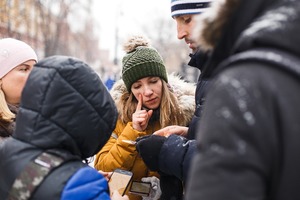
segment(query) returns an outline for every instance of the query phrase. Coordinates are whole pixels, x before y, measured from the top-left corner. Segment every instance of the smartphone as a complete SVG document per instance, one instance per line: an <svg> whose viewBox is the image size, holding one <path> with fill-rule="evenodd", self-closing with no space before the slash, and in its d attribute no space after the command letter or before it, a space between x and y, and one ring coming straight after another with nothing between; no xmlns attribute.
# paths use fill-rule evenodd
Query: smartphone
<svg viewBox="0 0 300 200"><path fill-rule="evenodd" d="M133 194L141 196L145 196L146 197L150 195L151 189L151 183L138 181L132 181L131 187L129 191L132 195Z"/></svg>
<svg viewBox="0 0 300 200"><path fill-rule="evenodd" d="M134 174L130 171L119 169L115 169L112 174L108 182L110 192L110 196L112 196L112 192L116 190L123 196L125 194L126 190L128 187L133 175Z"/></svg>

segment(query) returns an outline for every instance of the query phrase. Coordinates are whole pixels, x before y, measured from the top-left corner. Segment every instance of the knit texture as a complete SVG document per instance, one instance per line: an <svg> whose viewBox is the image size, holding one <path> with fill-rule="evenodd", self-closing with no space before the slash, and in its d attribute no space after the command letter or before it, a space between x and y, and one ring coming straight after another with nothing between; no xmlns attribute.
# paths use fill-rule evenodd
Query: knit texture
<svg viewBox="0 0 300 200"><path fill-rule="evenodd" d="M131 91L131 87L133 83L142 78L152 76L157 76L168 82L167 73L162 59L158 52L153 48L144 46L140 46L135 48L136 49L130 52L125 55L122 61L123 65L122 72L122 78L125 84L128 91Z"/></svg>
<svg viewBox="0 0 300 200"><path fill-rule="evenodd" d="M29 45L22 41L11 38L5 38L0 40L0 79L4 76L10 71L17 66L25 62L31 60L35 60L37 63L37 56L35 52Z"/></svg>
<svg viewBox="0 0 300 200"><path fill-rule="evenodd" d="M171 16L173 17L181 15L188 15L199 14L203 12L210 6L211 0L171 0Z"/></svg>

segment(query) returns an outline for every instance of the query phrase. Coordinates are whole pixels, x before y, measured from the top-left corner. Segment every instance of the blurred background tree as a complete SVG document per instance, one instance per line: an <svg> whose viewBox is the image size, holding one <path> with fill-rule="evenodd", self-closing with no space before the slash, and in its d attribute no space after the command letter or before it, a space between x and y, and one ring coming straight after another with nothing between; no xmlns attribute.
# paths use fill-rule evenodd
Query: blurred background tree
<svg viewBox="0 0 300 200"><path fill-rule="evenodd" d="M104 79L113 77L118 80L120 74L122 53L122 44L127 37L124 30L129 28L124 20L128 12L122 10L123 6L117 6L113 7L110 13L116 13L117 16L110 15L100 19L96 17L95 12L99 3L104 4L101 8L105 9L106 4L96 0L0 0L0 38L7 37L11 37L25 41L35 49L38 55L39 59L57 54L77 57L83 60L92 66L99 74ZM136 16L136 26L151 40L151 44L159 51L164 60L169 73L174 72L182 76L189 81L194 81L197 76L197 72L186 66L189 59L188 55L190 51L183 42L179 42L176 36L176 30L175 23L170 17L167 19L155 14L152 10L148 10L151 16L151 22L144 20L142 17ZM107 28L98 25L100 20L109 20L113 21L116 17L118 21L112 34L113 36L114 50L100 48L102 43L108 38L102 38L100 33ZM144 4L143 8L145 13L148 7ZM131 3L128 1L124 1L120 0L121 3ZM152 4L151 0L146 3ZM132 34L136 33L132 31Z"/></svg>
<svg viewBox="0 0 300 200"><path fill-rule="evenodd" d="M77 57L82 59L89 63L94 63L97 59L97 52L99 52L98 40L93 29L94 26L92 12L91 13L92 0L1 0L0 17L1 22L0 34L1 38L6 37L12 37L23 40L33 46L36 50L40 58L46 57L57 54L66 55Z"/></svg>

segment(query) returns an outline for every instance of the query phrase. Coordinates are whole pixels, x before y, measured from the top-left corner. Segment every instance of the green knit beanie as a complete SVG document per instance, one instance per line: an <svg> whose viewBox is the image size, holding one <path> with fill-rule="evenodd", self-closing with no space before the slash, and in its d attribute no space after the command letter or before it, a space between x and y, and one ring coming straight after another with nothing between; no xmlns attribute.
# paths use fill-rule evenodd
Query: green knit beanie
<svg viewBox="0 0 300 200"><path fill-rule="evenodd" d="M122 60L122 78L125 84L128 91L131 91L131 87L133 83L142 78L152 76L157 76L168 82L166 70L162 58L156 50L148 45L148 41L144 37L140 36L134 36L127 41L124 45L124 49L127 53Z"/></svg>

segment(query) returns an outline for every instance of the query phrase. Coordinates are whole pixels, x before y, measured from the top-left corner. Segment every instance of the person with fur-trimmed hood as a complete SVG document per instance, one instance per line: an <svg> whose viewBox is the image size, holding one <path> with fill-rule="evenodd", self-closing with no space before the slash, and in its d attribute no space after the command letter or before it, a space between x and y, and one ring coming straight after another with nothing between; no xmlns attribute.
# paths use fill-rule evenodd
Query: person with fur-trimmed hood
<svg viewBox="0 0 300 200"><path fill-rule="evenodd" d="M96 169L104 171L112 171L117 168L129 170L133 172L133 180L140 181L143 177L158 176L158 174L149 170L138 153L134 141L140 137L150 135L155 131L166 126L175 124L182 126L187 126L191 120L195 107L194 99L195 85L184 81L175 75L167 75L166 69L162 59L157 50L150 46L148 41L144 36L133 36L124 44L124 48L127 53L123 58L122 63L122 79L115 83L111 91L111 94L116 103L119 115L116 127L110 139L97 155L94 165ZM160 146L159 142L152 144L152 150L157 151L156 145ZM135 199L139 197L130 195L130 199Z"/></svg>
<svg viewBox="0 0 300 200"><path fill-rule="evenodd" d="M299 199L300 193L299 187L300 179L300 159L298 153L300 149L299 123L300 113L300 54L300 1L290 0L215 0L210 11L200 17L198 33L199 43L202 47L213 51L209 65L217 69L209 72L213 80L210 85L202 118L197 135L198 153L195 155L187 188L186 199L191 200L205 199L214 200L228 199L233 200L248 200L252 199L277 200L294 200Z"/></svg>

